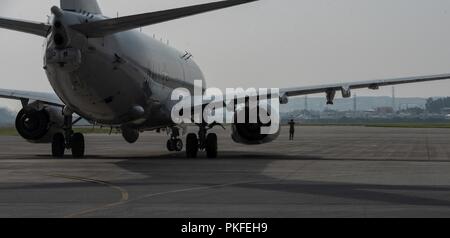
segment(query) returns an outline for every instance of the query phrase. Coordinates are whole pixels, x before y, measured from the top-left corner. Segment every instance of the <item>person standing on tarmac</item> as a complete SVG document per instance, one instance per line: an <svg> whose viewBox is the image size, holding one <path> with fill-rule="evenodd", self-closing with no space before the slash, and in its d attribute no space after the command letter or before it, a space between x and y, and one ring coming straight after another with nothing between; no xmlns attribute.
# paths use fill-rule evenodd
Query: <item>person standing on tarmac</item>
<svg viewBox="0 0 450 238"><path fill-rule="evenodd" d="M291 120L289 123L290 129L289 133L290 137L289 135L289 140L293 141L294 140L295 128L295 124L294 120Z"/></svg>

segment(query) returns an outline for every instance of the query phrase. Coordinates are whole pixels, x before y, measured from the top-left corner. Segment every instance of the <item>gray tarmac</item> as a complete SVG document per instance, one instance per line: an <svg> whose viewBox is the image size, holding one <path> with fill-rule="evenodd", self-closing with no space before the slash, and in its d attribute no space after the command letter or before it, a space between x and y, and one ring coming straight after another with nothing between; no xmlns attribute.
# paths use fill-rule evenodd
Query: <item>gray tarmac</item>
<svg viewBox="0 0 450 238"><path fill-rule="evenodd" d="M275 143L258 146L237 145L231 141L229 132L219 132L220 159L209 160L202 153L198 159L184 159L184 153L170 153L165 151L166 134L144 133L139 142L132 145L125 143L119 135L87 135L87 159L75 160L70 157L56 160L49 156L49 145L37 145L29 144L19 137L0 137L0 217L183 217L350 217L450 217L450 129L407 129L352 127L297 127L297 140L292 142L288 141L287 129Z"/></svg>

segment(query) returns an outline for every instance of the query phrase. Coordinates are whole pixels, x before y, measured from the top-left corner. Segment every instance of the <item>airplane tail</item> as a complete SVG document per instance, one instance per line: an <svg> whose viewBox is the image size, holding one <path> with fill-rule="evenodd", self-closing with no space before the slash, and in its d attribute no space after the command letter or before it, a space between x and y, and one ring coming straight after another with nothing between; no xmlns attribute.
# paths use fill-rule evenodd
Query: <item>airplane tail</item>
<svg viewBox="0 0 450 238"><path fill-rule="evenodd" d="M160 11L141 14L116 18L77 24L70 26L72 29L81 33L88 37L101 37L120 32L126 31L145 26L161 23L199 14L226 8L258 1L259 0L223 0L221 1L208 3ZM45 37L50 33L51 27L49 24L29 21L4 18L0 18L0 28L8 29L33 34L40 36ZM99 6L97 0L60 0L60 4L62 9L67 11L86 12L94 14L102 14Z"/></svg>
<svg viewBox="0 0 450 238"><path fill-rule="evenodd" d="M80 11L85 11L94 14L101 14L101 10L97 1L98 0L60 0L60 5L63 10Z"/></svg>
<svg viewBox="0 0 450 238"><path fill-rule="evenodd" d="M166 10L135 15L97 21L72 25L71 28L89 37L104 37L104 36L141 27L160 23L174 20L207 12L213 11L230 7L249 3L259 1L257 0L223 0L221 1L208 3ZM77 6L71 6L73 11L78 6L82 6L96 8L100 11L95 0L61 0L61 3L70 3Z"/></svg>

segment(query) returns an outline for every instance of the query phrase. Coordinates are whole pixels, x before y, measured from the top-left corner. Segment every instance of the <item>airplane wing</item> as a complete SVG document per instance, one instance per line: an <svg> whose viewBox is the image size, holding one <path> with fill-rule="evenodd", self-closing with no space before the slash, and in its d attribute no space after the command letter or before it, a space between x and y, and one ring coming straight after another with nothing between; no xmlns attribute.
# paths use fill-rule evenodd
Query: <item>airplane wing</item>
<svg viewBox="0 0 450 238"><path fill-rule="evenodd" d="M320 93L323 93L332 90L338 91L339 90L363 89L364 88L373 89L377 89L382 86L396 85L401 84L415 83L431 81L443 80L450 79L450 74L440 74L442 75L419 76L415 77L397 78L393 79L375 80L355 82L335 84L317 86L281 89L279 94L284 94L289 97Z"/></svg>
<svg viewBox="0 0 450 238"><path fill-rule="evenodd" d="M48 34L51 28L50 26L44 23L35 22L31 21L19 20L7 18L0 18L0 28L3 28L16 31L32 34L37 35L42 37L46 37Z"/></svg>
<svg viewBox="0 0 450 238"><path fill-rule="evenodd" d="M19 100L23 102L35 101L39 101L45 104L46 104L59 107L64 107L64 103L54 94L50 93L37 92L23 91L16 90L0 89L0 98Z"/></svg>
<svg viewBox="0 0 450 238"><path fill-rule="evenodd" d="M333 104L333 101L336 91L341 91L343 97L347 98L351 96L351 90L357 89L361 89L366 88L375 90L383 86L395 85L404 84L424 82L432 81L445 80L450 79L450 74L442 74L438 75L421 76L400 78L378 80L374 80L355 82L325 85L305 87L292 88L280 89L280 101L286 103L289 97L321 93L327 93L327 104Z"/></svg>
<svg viewBox="0 0 450 238"><path fill-rule="evenodd" d="M141 27L177 19L212 11L248 3L259 0L228 0L226 1L222 1L185 7L168 10L154 12L130 16L115 18L87 23L84 23L71 26L71 28L89 37L101 37L119 32L125 31Z"/></svg>
<svg viewBox="0 0 450 238"><path fill-rule="evenodd" d="M260 94L251 96L245 95L224 95L222 100L212 99L214 100L203 100L203 96L192 96L182 99L192 103L191 110L203 108L213 103L216 109L229 106L230 104L238 105L251 97L258 98L274 98L279 97L280 101L280 104L286 104L289 102L289 98L303 95L307 95L321 93L326 93L327 104L333 104L334 99L337 91L341 91L343 97L346 98L351 97L351 91L357 89L362 89L366 88L376 90L383 86L415 83L450 79L450 74L442 74L438 75L420 76L412 77L398 78L378 80L374 80L355 82L341 83L325 85L293 88L288 88L280 89L277 95L270 94L270 92L264 95Z"/></svg>

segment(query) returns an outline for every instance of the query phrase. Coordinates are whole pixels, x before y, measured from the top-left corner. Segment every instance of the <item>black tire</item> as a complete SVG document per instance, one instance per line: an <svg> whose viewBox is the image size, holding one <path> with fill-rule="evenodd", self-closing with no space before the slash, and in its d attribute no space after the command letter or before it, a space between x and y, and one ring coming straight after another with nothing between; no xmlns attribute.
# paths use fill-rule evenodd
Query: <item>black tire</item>
<svg viewBox="0 0 450 238"><path fill-rule="evenodd" d="M56 158L61 158L64 156L65 150L65 139L63 134L62 133L58 133L54 135L52 139L52 156Z"/></svg>
<svg viewBox="0 0 450 238"><path fill-rule="evenodd" d="M207 157L210 158L217 158L218 154L218 139L216 134L215 133L211 133L207 135L206 146Z"/></svg>
<svg viewBox="0 0 450 238"><path fill-rule="evenodd" d="M74 158L83 158L85 154L85 142L83 134L79 133L76 133L72 135L71 146L72 150L72 154Z"/></svg>
<svg viewBox="0 0 450 238"><path fill-rule="evenodd" d="M192 133L190 134L188 134L186 142L186 154L187 158L196 158L198 153L198 139L196 134Z"/></svg>
<svg viewBox="0 0 450 238"><path fill-rule="evenodd" d="M175 151L179 152L183 150L183 141L181 139L178 139L174 140L174 145Z"/></svg>
<svg viewBox="0 0 450 238"><path fill-rule="evenodd" d="M174 150L174 149L173 145L172 140L169 139L167 142L167 149L169 152L173 152Z"/></svg>

